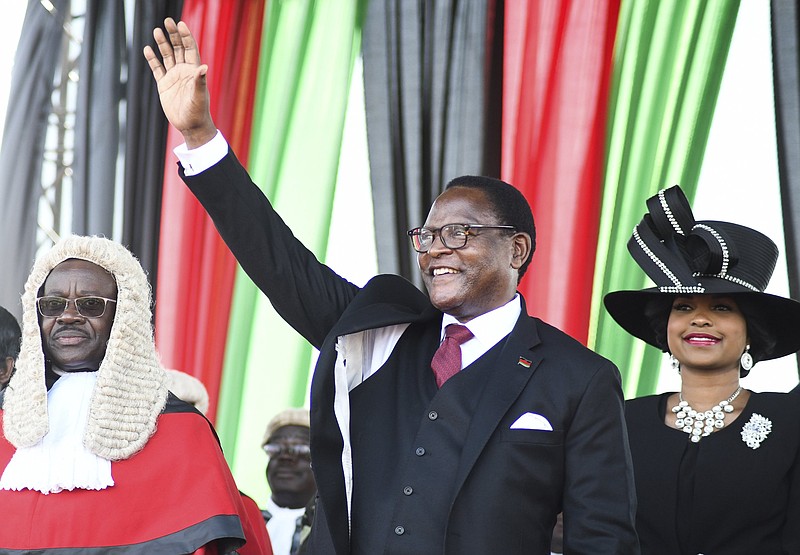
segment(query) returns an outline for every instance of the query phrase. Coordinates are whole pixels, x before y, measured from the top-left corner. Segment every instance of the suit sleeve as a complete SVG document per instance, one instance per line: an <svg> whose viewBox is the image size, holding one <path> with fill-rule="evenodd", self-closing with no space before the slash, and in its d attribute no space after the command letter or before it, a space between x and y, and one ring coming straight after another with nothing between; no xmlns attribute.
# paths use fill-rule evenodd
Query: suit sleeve
<svg viewBox="0 0 800 555"><path fill-rule="evenodd" d="M264 194L253 182L231 150L228 155L212 167L194 176L187 176L179 165L179 174L210 216L223 239L249 277L269 299L280 316L313 345L319 348L327 334L359 289L324 265L298 240L273 208Z"/></svg>
<svg viewBox="0 0 800 555"><path fill-rule="evenodd" d="M620 374L612 363L605 361L589 381L580 401L566 437L565 482L563 503L564 523L564 553L599 554L635 554L640 552L635 527L636 496L624 414Z"/></svg>

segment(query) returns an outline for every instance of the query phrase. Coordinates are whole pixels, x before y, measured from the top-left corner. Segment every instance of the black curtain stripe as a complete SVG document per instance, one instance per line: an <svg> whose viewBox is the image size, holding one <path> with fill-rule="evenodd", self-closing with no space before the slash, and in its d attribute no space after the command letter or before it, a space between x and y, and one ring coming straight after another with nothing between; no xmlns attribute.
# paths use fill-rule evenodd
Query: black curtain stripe
<svg viewBox="0 0 800 555"><path fill-rule="evenodd" d="M35 257L39 200L41 195L42 162L48 119L51 112L51 98L55 71L61 57L64 16L69 8L69 0L51 0L56 9L54 14L49 13L37 2L29 2L22 27L14 61L0 156L0 219L3 223L2 239L0 243L0 255L4 268L0 284L0 303L19 319L21 315L20 297Z"/></svg>
<svg viewBox="0 0 800 555"><path fill-rule="evenodd" d="M798 31L800 27L798 4L793 0L772 0L771 6L773 71L776 118L777 144L781 200L790 296L796 299L800 298L800 244L798 237L800 222L800 66Z"/></svg>
<svg viewBox="0 0 800 555"><path fill-rule="evenodd" d="M405 230L423 223L432 202L451 178L466 174L499 175L500 105L502 78L502 57L496 54L502 40L502 9L498 10L496 0L447 0L440 2L409 2L402 0L376 0L369 4L363 35L364 78L369 157L376 225L376 242L380 272L400 273L420 286L415 254L405 238Z"/></svg>
<svg viewBox="0 0 800 555"><path fill-rule="evenodd" d="M131 45L127 60L128 76L125 92L127 102L126 113L126 135L125 154L122 241L137 257L148 274L153 290L153 298L156 300L157 268L163 181L165 167L168 124L162 110L151 72L142 54L145 44L155 45L151 35L154 28L163 24L164 19L169 16L178 21L182 12L183 0L138 0L136 4Z"/></svg>
<svg viewBox="0 0 800 555"><path fill-rule="evenodd" d="M88 0L86 4L84 31L78 65L79 76L77 98L72 186L72 230L75 234L113 236L116 172L120 143L120 105L122 98L122 62L126 47L125 17L123 0Z"/></svg>

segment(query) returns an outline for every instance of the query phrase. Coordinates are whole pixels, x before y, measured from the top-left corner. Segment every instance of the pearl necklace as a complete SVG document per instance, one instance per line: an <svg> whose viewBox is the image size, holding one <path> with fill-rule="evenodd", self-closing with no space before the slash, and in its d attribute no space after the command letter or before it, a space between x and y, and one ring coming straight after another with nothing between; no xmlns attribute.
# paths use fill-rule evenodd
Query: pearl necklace
<svg viewBox="0 0 800 555"><path fill-rule="evenodd" d="M721 401L709 410L703 412L699 412L692 408L682 397L682 392L679 393L679 404L670 409L676 414L677 419L675 424L676 428L681 429L690 435L690 440L695 443L699 442L701 438L709 435L716 430L723 428L725 415L734 411L732 403L738 396L743 389L740 385L733 394L725 400Z"/></svg>

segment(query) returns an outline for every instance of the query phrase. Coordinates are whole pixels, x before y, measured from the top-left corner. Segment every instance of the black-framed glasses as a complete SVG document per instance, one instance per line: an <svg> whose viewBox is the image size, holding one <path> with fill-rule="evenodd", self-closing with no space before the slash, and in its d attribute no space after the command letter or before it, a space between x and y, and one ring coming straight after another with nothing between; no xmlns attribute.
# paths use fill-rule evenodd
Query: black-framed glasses
<svg viewBox="0 0 800 555"><path fill-rule="evenodd" d="M47 317L59 317L64 314L70 302L74 303L77 313L82 316L88 318L98 318L104 315L106 308L108 302L118 302L114 299L111 299L98 296L89 296L73 299L69 299L57 296L45 296L36 299L37 308L42 316Z"/></svg>
<svg viewBox="0 0 800 555"><path fill-rule="evenodd" d="M413 248L420 253L424 253L428 252L438 234L442 243L446 248L454 250L460 249L465 247L469 236L475 234L470 232L471 229L500 229L516 231L516 227L509 225L458 224L447 224L438 229L431 229L419 227L406 231L411 240Z"/></svg>
<svg viewBox="0 0 800 555"><path fill-rule="evenodd" d="M263 446L264 450L270 458L275 458L280 456L283 454L296 458L303 458L310 459L310 446L307 444L292 444L268 443Z"/></svg>

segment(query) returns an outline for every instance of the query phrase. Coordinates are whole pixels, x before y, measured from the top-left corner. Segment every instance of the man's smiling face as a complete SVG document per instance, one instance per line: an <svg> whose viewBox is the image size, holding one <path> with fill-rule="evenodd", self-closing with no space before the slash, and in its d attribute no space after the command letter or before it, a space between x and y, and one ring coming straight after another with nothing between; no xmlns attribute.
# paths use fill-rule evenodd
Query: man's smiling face
<svg viewBox="0 0 800 555"><path fill-rule="evenodd" d="M437 232L429 252L418 254L418 263L432 304L438 309L455 317L461 322L465 322L501 306L511 300L515 294L521 261L514 236L503 230L490 229L482 230L470 230L466 245L459 249L449 249L443 245L437 231L444 225L457 223L462 224L504 225L509 222L498 221L491 203L484 192L476 188L451 187L439 196L433 205L424 226Z"/></svg>

